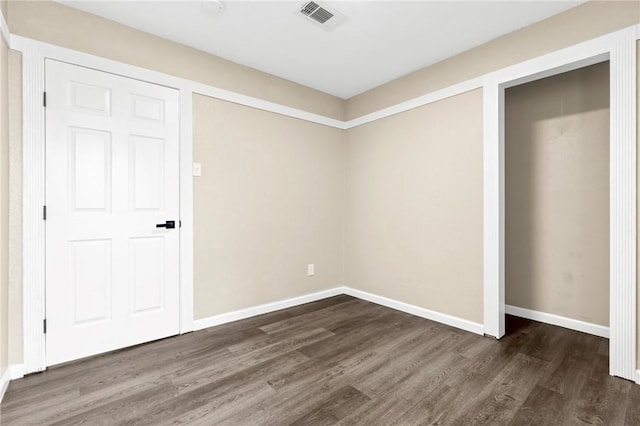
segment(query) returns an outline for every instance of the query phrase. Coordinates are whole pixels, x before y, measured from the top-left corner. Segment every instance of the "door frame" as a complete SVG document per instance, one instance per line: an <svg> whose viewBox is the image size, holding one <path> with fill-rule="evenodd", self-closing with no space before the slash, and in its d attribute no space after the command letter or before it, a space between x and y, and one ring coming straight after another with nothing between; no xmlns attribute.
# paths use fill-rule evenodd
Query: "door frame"
<svg viewBox="0 0 640 426"><path fill-rule="evenodd" d="M634 26L500 70L487 76L483 85L484 131L483 140L484 174L483 186L484 200L484 315L485 333L500 339L505 333L505 122L505 89L522 84L608 60L610 64L610 357L610 374L638 382L640 377L636 370L636 267L637 204L636 155L636 41L638 37L638 27Z"/></svg>
<svg viewBox="0 0 640 426"><path fill-rule="evenodd" d="M45 203L45 109L42 101L45 81L45 59L51 59L179 90L180 112L179 207L181 224L179 242L180 293L179 314L179 333L183 334L193 330L194 305L193 290L193 218L192 143L192 88L178 78L122 63L24 38L12 38L12 48L22 52L23 110L23 265L30 265L23 270L23 374L46 370L46 349L43 319L46 318L45 285L46 254L45 249L45 221L43 217L43 207Z"/></svg>

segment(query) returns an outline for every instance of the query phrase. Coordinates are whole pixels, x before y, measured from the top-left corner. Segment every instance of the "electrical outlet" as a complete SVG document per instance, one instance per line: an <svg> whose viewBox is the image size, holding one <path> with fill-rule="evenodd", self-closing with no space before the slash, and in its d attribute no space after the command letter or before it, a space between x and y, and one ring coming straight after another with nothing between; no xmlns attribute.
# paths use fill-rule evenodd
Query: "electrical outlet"
<svg viewBox="0 0 640 426"><path fill-rule="evenodd" d="M310 276L314 276L315 274L315 265L313 264L308 264L307 267L307 275Z"/></svg>

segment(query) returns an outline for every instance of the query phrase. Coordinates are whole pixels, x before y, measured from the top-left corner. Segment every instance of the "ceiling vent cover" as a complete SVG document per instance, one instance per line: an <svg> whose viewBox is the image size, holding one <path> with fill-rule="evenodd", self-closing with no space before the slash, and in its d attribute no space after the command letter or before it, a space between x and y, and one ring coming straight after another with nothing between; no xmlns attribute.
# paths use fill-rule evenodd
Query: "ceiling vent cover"
<svg viewBox="0 0 640 426"><path fill-rule="evenodd" d="M347 20L346 16L338 11L318 1L309 1L302 4L296 13L300 16L310 21L328 31L331 31Z"/></svg>

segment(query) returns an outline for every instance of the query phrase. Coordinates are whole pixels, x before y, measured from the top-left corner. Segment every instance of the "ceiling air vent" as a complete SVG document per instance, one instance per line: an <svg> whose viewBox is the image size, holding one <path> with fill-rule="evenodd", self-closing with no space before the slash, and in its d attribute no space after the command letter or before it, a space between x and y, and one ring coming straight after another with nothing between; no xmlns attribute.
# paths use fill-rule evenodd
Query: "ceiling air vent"
<svg viewBox="0 0 640 426"><path fill-rule="evenodd" d="M347 20L346 16L334 9L320 2L314 1L310 1L301 5L297 13L299 15L328 31L331 31Z"/></svg>

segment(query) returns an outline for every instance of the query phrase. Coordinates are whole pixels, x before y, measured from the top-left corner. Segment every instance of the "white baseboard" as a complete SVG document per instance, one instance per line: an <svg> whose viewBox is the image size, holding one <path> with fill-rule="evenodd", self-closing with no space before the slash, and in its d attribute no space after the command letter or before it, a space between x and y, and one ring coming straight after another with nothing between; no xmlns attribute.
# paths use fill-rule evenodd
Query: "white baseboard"
<svg viewBox="0 0 640 426"><path fill-rule="evenodd" d="M635 383L640 385L640 370L639 368L636 372Z"/></svg>
<svg viewBox="0 0 640 426"><path fill-rule="evenodd" d="M599 325L578 320L547 313L509 305L505 305L505 310L506 314L512 315L536 321L558 326L602 337L609 338L609 327Z"/></svg>
<svg viewBox="0 0 640 426"><path fill-rule="evenodd" d="M17 364L8 366L0 378L0 402L1 402L11 380L15 380L24 377L24 364Z"/></svg>
<svg viewBox="0 0 640 426"><path fill-rule="evenodd" d="M0 377L0 402L1 402L8 387L11 379L10 374L10 367L7 367Z"/></svg>
<svg viewBox="0 0 640 426"><path fill-rule="evenodd" d="M427 319L454 327L477 334L484 335L484 325L457 317L413 305L403 302L348 287L344 287L345 294L374 303L404 312Z"/></svg>
<svg viewBox="0 0 640 426"><path fill-rule="evenodd" d="M14 364L16 365L12 365L9 367L10 373L10 379L13 380L19 379L24 377L25 373L25 371L24 364Z"/></svg>
<svg viewBox="0 0 640 426"><path fill-rule="evenodd" d="M208 317L194 321L194 331L243 319L288 308L299 305L331 297L345 293L343 287L336 287L334 288L274 302L225 313Z"/></svg>
<svg viewBox="0 0 640 426"><path fill-rule="evenodd" d="M446 314L441 313L370 293L343 286L288 299L208 317L194 321L194 331L243 319L291 307L342 294L346 294L364 300L424 318L448 325L477 334L484 335L484 325Z"/></svg>

